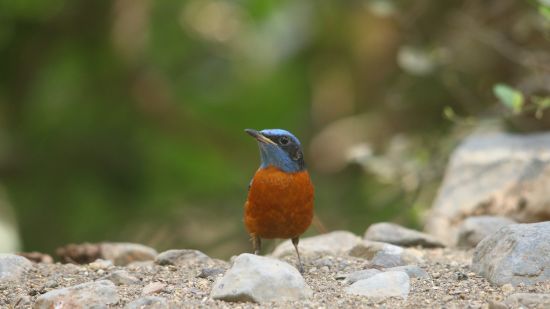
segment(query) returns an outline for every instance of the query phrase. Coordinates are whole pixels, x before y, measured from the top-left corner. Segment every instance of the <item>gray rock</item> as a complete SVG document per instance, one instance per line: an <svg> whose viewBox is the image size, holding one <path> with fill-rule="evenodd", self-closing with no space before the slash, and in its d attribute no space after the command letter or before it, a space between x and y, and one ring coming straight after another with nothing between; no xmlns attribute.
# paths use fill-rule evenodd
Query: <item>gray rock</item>
<svg viewBox="0 0 550 309"><path fill-rule="evenodd" d="M405 272L397 271L392 271L388 272L384 272L373 276L367 279L357 281L350 286L345 288L345 292L349 294L366 296L374 300L382 300L391 297L398 297L406 300L410 290L410 280L408 276Z"/></svg>
<svg viewBox="0 0 550 309"><path fill-rule="evenodd" d="M243 301L247 301L259 303L273 301L296 300L303 300L311 297L312 292L299 272L292 266L284 262L272 258L259 256L245 253L238 256L234 261L234 263L224 276L216 281L211 292L211 298L236 302Z"/></svg>
<svg viewBox="0 0 550 309"><path fill-rule="evenodd" d="M32 303L31 298L27 295L17 295L14 302L17 305L13 306L18 309L21 308L30 308L32 307Z"/></svg>
<svg viewBox="0 0 550 309"><path fill-rule="evenodd" d="M415 230L409 229L393 223L382 222L382 223L371 224L365 233L364 239L368 240L388 243L401 246L421 246L429 248L440 247L445 247L442 243L434 237L428 234L420 232Z"/></svg>
<svg viewBox="0 0 550 309"><path fill-rule="evenodd" d="M522 307L533 308L550 308L550 294L525 293L516 293L506 297L505 304L512 308L518 308Z"/></svg>
<svg viewBox="0 0 550 309"><path fill-rule="evenodd" d="M216 267L212 268L203 268L197 277L200 278L205 278L215 277L224 273L226 271L222 268L219 268Z"/></svg>
<svg viewBox="0 0 550 309"><path fill-rule="evenodd" d="M153 296L147 296L135 300L128 304L123 308L128 309L161 309L170 308L169 304L167 300L161 297Z"/></svg>
<svg viewBox="0 0 550 309"><path fill-rule="evenodd" d="M487 278L491 283L502 285L508 283L515 285L522 283L528 285L544 281L550 280L550 237L550 221L538 223L528 224L514 224L503 227L495 233L485 238L479 243L475 249L472 264L472 270Z"/></svg>
<svg viewBox="0 0 550 309"><path fill-rule="evenodd" d="M211 258L205 254L200 251L191 249L179 249L177 250L170 250L160 253L154 261L159 265L169 265L182 266L189 265L197 263L205 263L211 260Z"/></svg>
<svg viewBox="0 0 550 309"><path fill-rule="evenodd" d="M101 281L90 282L77 285L71 287L53 290L44 294L37 298L34 309L67 308L81 309L86 308L107 308L107 306L116 304L119 300L116 287L111 281L105 280L99 280Z"/></svg>
<svg viewBox="0 0 550 309"><path fill-rule="evenodd" d="M463 221L458 230L456 245L463 248L473 248L484 238L494 233L504 226L517 223L511 219L505 217L489 216L473 216L475 217L470 217Z"/></svg>
<svg viewBox="0 0 550 309"><path fill-rule="evenodd" d="M131 285L139 283L140 281L139 279L129 274L127 271L123 270L118 270L113 272L109 275L105 277L105 279L109 280L115 284L118 285Z"/></svg>
<svg viewBox="0 0 550 309"><path fill-rule="evenodd" d="M158 253L154 249L140 244L128 243L101 243L100 246L101 255L103 259L110 260L116 265L124 266L137 261L145 261L154 260Z"/></svg>
<svg viewBox="0 0 550 309"><path fill-rule="evenodd" d="M352 273L345 276L344 283L348 284L352 284L360 280L368 279L369 278L380 273L381 273L381 271L376 269L363 269L365 270L356 271Z"/></svg>
<svg viewBox="0 0 550 309"><path fill-rule="evenodd" d="M402 266L392 267L385 270L386 271L401 271L406 272L410 279L411 278L416 278L423 279L428 278L430 277L428 273L423 269L416 265L404 265L406 266Z"/></svg>
<svg viewBox="0 0 550 309"><path fill-rule="evenodd" d="M394 245L386 243L364 240L349 251L350 256L368 259L373 265L380 266L387 268L391 267L402 266L410 264L417 264L423 261L421 258L412 253L413 251Z"/></svg>
<svg viewBox="0 0 550 309"><path fill-rule="evenodd" d="M20 280L27 270L28 271L32 266L32 262L25 258L17 255L11 254L0 254L0 282L11 281L15 281Z"/></svg>
<svg viewBox="0 0 550 309"><path fill-rule="evenodd" d="M492 215L509 217L518 222L540 222L550 218L550 195L547 190L550 186L550 133L519 135L496 133L478 134L467 138L453 153L442 184L427 220L425 230L432 235L436 235L446 244L453 245L457 238L457 230L464 218L482 215Z"/></svg>
<svg viewBox="0 0 550 309"><path fill-rule="evenodd" d="M299 250L303 255L314 254L319 254L338 255L346 252L361 242L361 238L353 233L345 231L336 231L315 236L301 239L299 243ZM295 250L290 240L288 240L283 242L278 246L275 249L272 254L275 257L282 257L290 255L295 255Z"/></svg>

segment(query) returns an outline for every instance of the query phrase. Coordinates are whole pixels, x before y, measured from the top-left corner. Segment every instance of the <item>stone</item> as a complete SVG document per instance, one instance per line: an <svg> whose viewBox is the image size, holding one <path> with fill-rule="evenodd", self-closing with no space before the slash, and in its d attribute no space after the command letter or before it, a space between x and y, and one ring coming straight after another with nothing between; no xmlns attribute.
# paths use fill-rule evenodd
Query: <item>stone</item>
<svg viewBox="0 0 550 309"><path fill-rule="evenodd" d="M285 301L304 300L312 297L312 292L301 275L296 268L287 263L276 259L244 253L234 259L234 263L224 276L215 282L211 292L211 298L227 301L238 302L246 301L260 303L276 301Z"/></svg>
<svg viewBox="0 0 550 309"><path fill-rule="evenodd" d="M103 259L111 260L115 265L124 266L137 261L145 261L154 260L158 253L154 249L140 244L128 243L101 243L101 255Z"/></svg>
<svg viewBox="0 0 550 309"><path fill-rule="evenodd" d="M109 280L115 284L118 285L131 285L139 283L140 281L139 279L129 274L127 271L123 270L118 270L113 272L109 275L105 277L105 279Z"/></svg>
<svg viewBox="0 0 550 309"><path fill-rule="evenodd" d="M504 226L516 223L514 220L505 217L491 216L473 216L464 220L458 229L458 233L456 243L457 247L468 248L473 248L484 238L494 233Z"/></svg>
<svg viewBox="0 0 550 309"><path fill-rule="evenodd" d="M215 277L224 273L226 271L222 268L202 268L200 274L196 277L201 278L205 278Z"/></svg>
<svg viewBox="0 0 550 309"><path fill-rule="evenodd" d="M406 266L402 266L392 267L385 270L386 271L401 271L406 272L410 279L411 278L425 279L430 277L428 273L423 269L420 267L416 265L404 265Z"/></svg>
<svg viewBox="0 0 550 309"><path fill-rule="evenodd" d="M204 263L210 261L211 259L210 257L200 251L191 249L173 249L161 253L155 258L155 263L159 265L169 265L182 266L189 265L197 263Z"/></svg>
<svg viewBox="0 0 550 309"><path fill-rule="evenodd" d="M111 281L105 280L99 280L101 281L90 282L64 288L53 290L46 293L37 298L34 309L67 308L81 309L90 308L107 308L107 306L116 304L119 300L116 287Z"/></svg>
<svg viewBox="0 0 550 309"><path fill-rule="evenodd" d="M142 295L146 295L158 293L162 291L166 286L167 285L161 282L151 282L144 287L142 291Z"/></svg>
<svg viewBox="0 0 550 309"><path fill-rule="evenodd" d="M59 257L62 262L67 263L85 264L90 263L100 258L102 258L101 253L101 245L93 243L82 243L80 244L68 244L62 247L56 248L56 253Z"/></svg>
<svg viewBox="0 0 550 309"><path fill-rule="evenodd" d="M17 255L11 254L0 254L0 282L11 281L16 281L20 280L27 271L32 268L32 262L25 258Z"/></svg>
<svg viewBox="0 0 550 309"><path fill-rule="evenodd" d="M375 269L363 269L365 270L356 271L352 273L345 276L344 279L344 283L348 284L352 284L360 280L367 279L373 276L382 272L382 271Z"/></svg>
<svg viewBox="0 0 550 309"><path fill-rule="evenodd" d="M312 255L316 254L323 255L337 255L345 253L361 242L361 238L353 233L346 231L333 231L333 232L305 238L301 239L299 243L299 250L302 255ZM272 256L279 258L290 255L296 255L295 250L290 240L288 240L283 242L273 250Z"/></svg>
<svg viewBox="0 0 550 309"><path fill-rule="evenodd" d="M401 271L391 271L387 272L383 272L375 275L367 279L360 280L345 288L345 292L349 294L366 296L370 299L378 301L391 297L397 297L406 300L410 290L410 280L407 274Z"/></svg>
<svg viewBox="0 0 550 309"><path fill-rule="evenodd" d="M528 224L514 224L503 227L495 233L485 238L479 243L475 249L471 269L484 277L493 284L502 285L509 283L515 286L521 283L528 285L550 280L550 237L550 221L538 223Z"/></svg>
<svg viewBox="0 0 550 309"><path fill-rule="evenodd" d="M33 262L38 263L52 264L54 262L52 257L49 255L44 253L33 251L35 252L18 252L17 255L24 257Z"/></svg>
<svg viewBox="0 0 550 309"><path fill-rule="evenodd" d="M550 186L550 133L527 134L523 135L500 133L478 133L469 137L453 152L443 181L426 222L425 231L436 236L447 245L455 245L458 229L464 219L472 216L491 215L508 217L518 222L526 223L550 220L550 196L547 191Z"/></svg>
<svg viewBox="0 0 550 309"><path fill-rule="evenodd" d="M409 229L393 223L382 222L382 223L371 224L365 233L364 239L374 241L383 242L406 247L411 246L420 246L430 248L445 247L442 243L434 237L428 234L420 232L415 230Z"/></svg>
<svg viewBox="0 0 550 309"><path fill-rule="evenodd" d="M550 294L525 293L516 293L506 297L505 304L512 308L521 308L519 307L526 308L550 308Z"/></svg>
<svg viewBox="0 0 550 309"><path fill-rule="evenodd" d="M133 262L154 260L157 254L155 250L149 247L140 244L128 243L93 243L69 244L56 250L57 254L64 263L72 263L85 264L93 262L99 259L110 260L116 265L125 266Z"/></svg>
<svg viewBox="0 0 550 309"><path fill-rule="evenodd" d="M30 308L32 307L32 303L31 298L27 295L18 295L15 299L15 308Z"/></svg>
<svg viewBox="0 0 550 309"><path fill-rule="evenodd" d="M350 256L367 259L374 265L387 268L391 267L402 266L410 264L417 264L423 261L422 259L402 247L386 243L370 241L364 240L349 251Z"/></svg>
<svg viewBox="0 0 550 309"><path fill-rule="evenodd" d="M113 262L111 260L97 259L97 260L87 265L93 270L104 270L109 268L113 266Z"/></svg>
<svg viewBox="0 0 550 309"><path fill-rule="evenodd" d="M170 306L167 300L161 297L153 296L144 296L146 297L139 298L131 302L124 307L126 309L161 309L170 308Z"/></svg>

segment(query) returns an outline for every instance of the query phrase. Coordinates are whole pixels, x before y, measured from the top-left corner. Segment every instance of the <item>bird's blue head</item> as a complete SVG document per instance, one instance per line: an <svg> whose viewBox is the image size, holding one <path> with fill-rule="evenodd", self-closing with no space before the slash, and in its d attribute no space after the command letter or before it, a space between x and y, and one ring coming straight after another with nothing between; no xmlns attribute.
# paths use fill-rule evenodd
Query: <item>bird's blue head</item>
<svg viewBox="0 0 550 309"><path fill-rule="evenodd" d="M246 132L257 140L260 150L261 160L261 164L260 168L265 168L269 166L273 166L287 172L292 173L301 171L305 169L305 165L300 142L294 135L287 131L280 129L265 129L261 131L246 129L245 132Z"/></svg>

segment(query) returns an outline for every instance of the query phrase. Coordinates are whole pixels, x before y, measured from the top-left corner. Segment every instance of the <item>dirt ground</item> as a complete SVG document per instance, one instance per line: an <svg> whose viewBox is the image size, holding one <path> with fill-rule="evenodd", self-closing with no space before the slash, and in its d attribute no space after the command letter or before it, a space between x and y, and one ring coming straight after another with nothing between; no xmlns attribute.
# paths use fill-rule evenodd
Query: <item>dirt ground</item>
<svg viewBox="0 0 550 309"><path fill-rule="evenodd" d="M341 279L342 275L370 267L367 260L345 256L305 256L305 279L314 292L313 297L308 301L255 304L251 303L234 303L212 300L209 296L213 283L231 264L218 260L192 263L184 266L160 266L150 262L142 262L123 267L115 266L100 268L91 265L55 264L35 264L24 280L14 283L0 285L0 308L31 308L37 297L51 290L109 277L112 272L123 270L140 280L134 283L117 285L120 302L115 307L123 307L130 302L143 296L144 286L154 282L159 282L161 288L151 294L167 299L176 308L344 308L489 308L491 302L493 307L504 300L507 295L520 292L550 293L550 282L533 286L521 286L514 288L508 285L501 287L495 286L472 272L469 267L472 252L447 249L418 249L423 251L425 263L418 265L429 273L430 279L411 279L411 289L407 300L391 299L375 302L365 297L348 295L343 291L346 285ZM295 264L294 258L290 257L286 261Z"/></svg>

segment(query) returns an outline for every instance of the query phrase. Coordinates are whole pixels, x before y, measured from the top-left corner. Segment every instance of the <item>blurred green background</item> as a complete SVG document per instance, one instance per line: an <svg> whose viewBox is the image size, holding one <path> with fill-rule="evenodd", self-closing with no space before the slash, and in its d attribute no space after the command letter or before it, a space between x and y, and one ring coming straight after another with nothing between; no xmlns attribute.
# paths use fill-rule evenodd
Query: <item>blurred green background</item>
<svg viewBox="0 0 550 309"><path fill-rule="evenodd" d="M371 222L389 220L419 228L436 191L449 154L460 138L484 121L503 123L508 131L537 131L550 129L550 113L535 116L532 109L514 113L498 102L492 91L496 83L505 83L528 98L550 93L550 1L437 1L237 0L155 1L149 0L79 1L0 0L0 184L6 190L0 213L4 222L17 222L24 250L51 252L68 242L131 241L151 245L158 249L191 247L200 249L215 257L225 257L251 249L241 219L248 183L259 163L257 145L242 129L284 128L297 134L305 148L305 156L316 187L316 212L322 224L311 228L308 235L327 230L345 229L361 234Z"/></svg>

